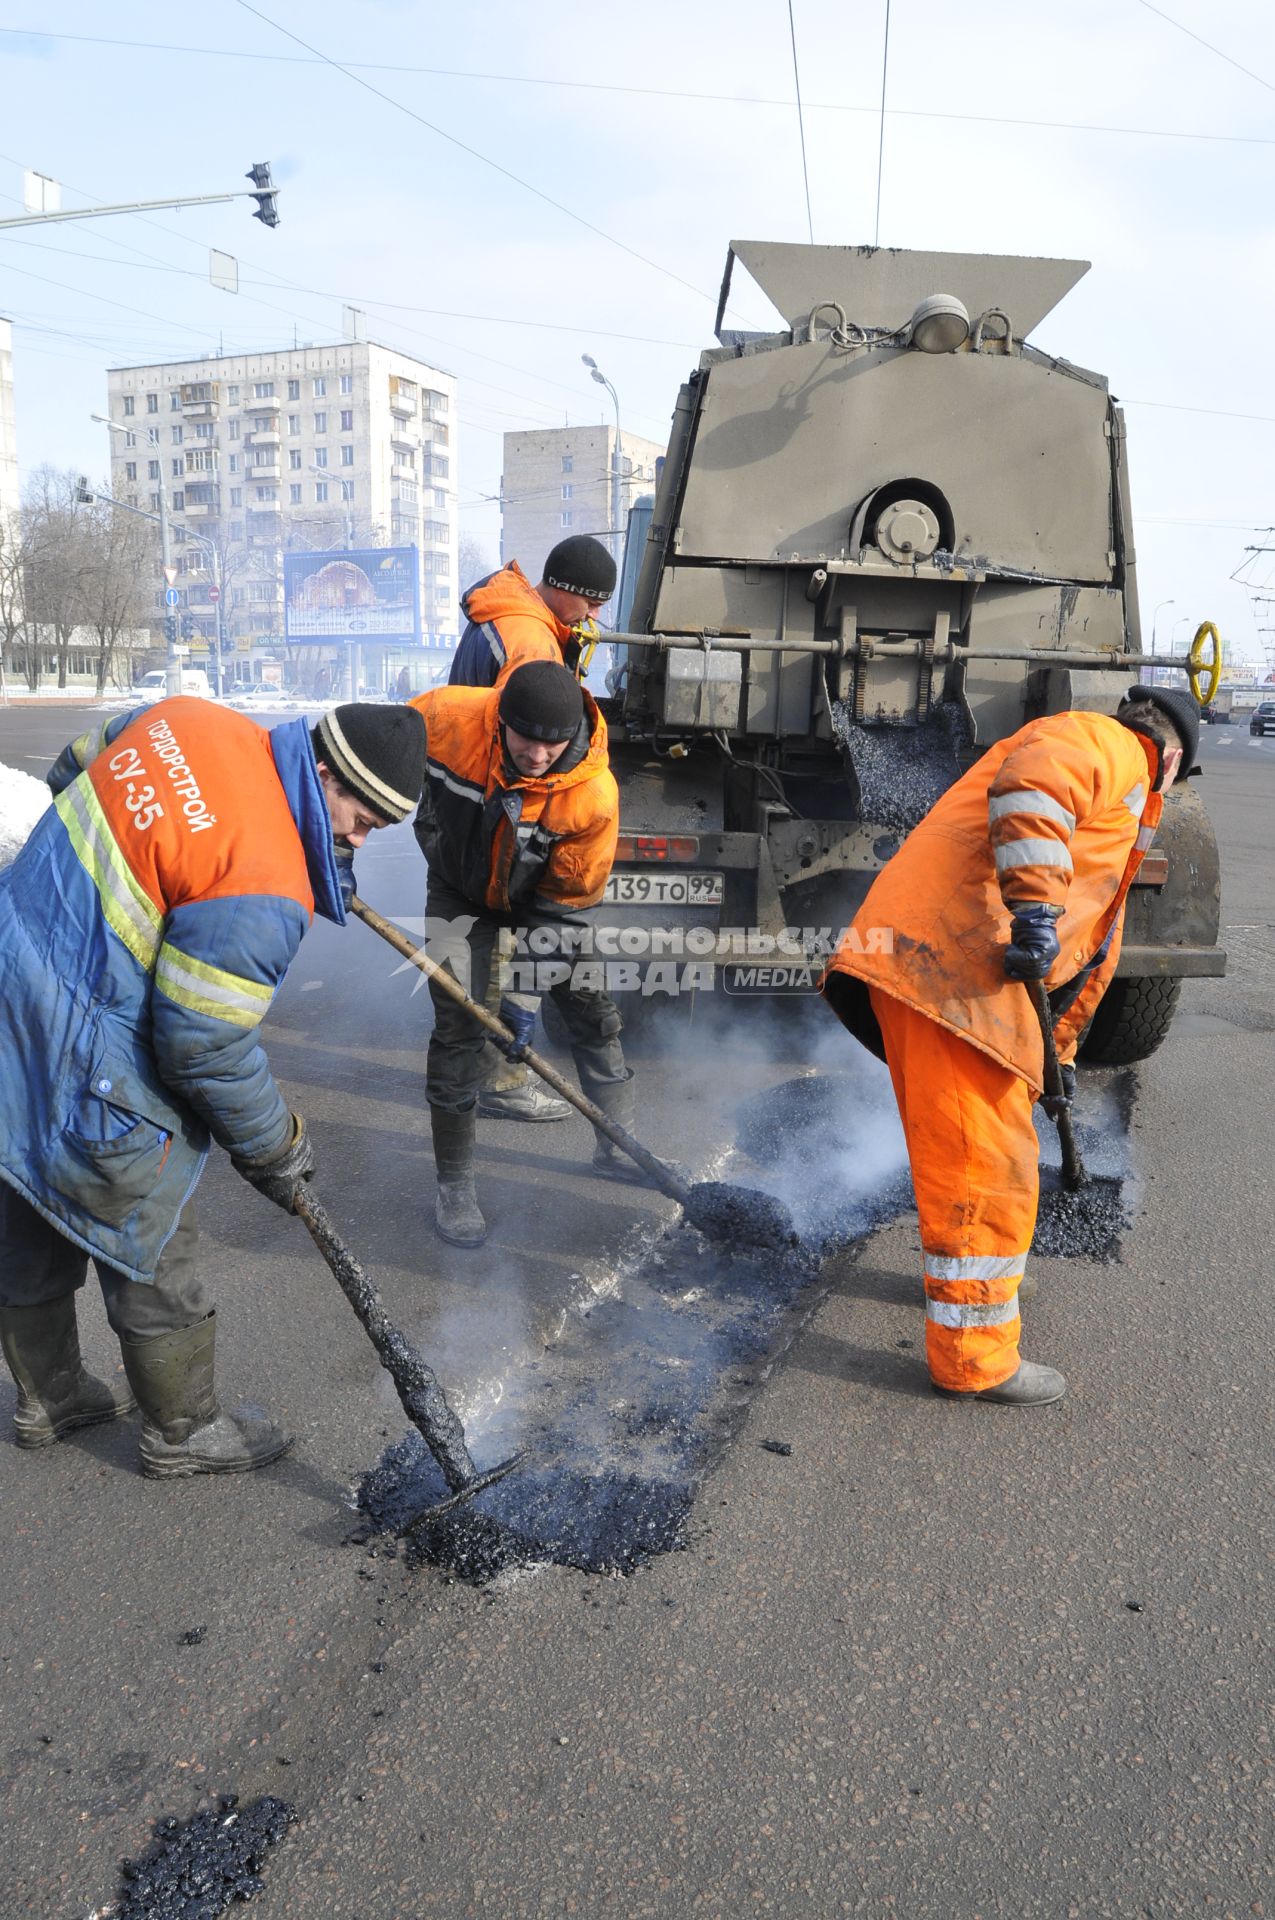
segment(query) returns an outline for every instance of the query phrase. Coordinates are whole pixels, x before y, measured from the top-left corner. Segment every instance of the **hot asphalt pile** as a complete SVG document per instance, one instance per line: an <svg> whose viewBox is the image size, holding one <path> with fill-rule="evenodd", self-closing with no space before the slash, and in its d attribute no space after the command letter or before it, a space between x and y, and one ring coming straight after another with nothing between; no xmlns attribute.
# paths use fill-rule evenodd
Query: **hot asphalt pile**
<svg viewBox="0 0 1275 1920"><path fill-rule="evenodd" d="M938 704L920 726L866 725L854 721L852 709L842 701L832 704L833 731L854 772L861 818L875 825L905 834L913 829L960 774L957 751L967 743L967 728L961 711L953 704Z"/></svg>
<svg viewBox="0 0 1275 1920"><path fill-rule="evenodd" d="M235 1902L248 1902L264 1889L261 1874L269 1849L283 1838L296 1817L293 1807L272 1796L263 1796L240 1809L236 1796L226 1796L215 1810L204 1810L184 1824L173 1818L156 1823L154 1844L142 1858L123 1862L124 1888L118 1904L110 1910L113 1920L216 1920Z"/></svg>

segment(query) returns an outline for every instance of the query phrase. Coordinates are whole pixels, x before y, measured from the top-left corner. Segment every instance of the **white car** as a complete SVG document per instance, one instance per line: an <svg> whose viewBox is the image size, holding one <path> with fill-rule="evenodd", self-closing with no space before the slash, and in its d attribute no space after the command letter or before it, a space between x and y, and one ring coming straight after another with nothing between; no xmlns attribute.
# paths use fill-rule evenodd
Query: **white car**
<svg viewBox="0 0 1275 1920"><path fill-rule="evenodd" d="M186 696L211 697L211 687L206 673L201 669L181 669L181 693ZM135 691L148 698L164 698L167 692L167 672L163 669L156 669L145 674L135 685Z"/></svg>

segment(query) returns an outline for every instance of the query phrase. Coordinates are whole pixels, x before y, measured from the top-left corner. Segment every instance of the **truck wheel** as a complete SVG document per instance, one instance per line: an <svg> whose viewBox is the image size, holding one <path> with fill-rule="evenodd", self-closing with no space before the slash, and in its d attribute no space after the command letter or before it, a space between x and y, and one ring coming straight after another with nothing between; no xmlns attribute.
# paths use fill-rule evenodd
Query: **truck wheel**
<svg viewBox="0 0 1275 1920"><path fill-rule="evenodd" d="M1166 1038L1178 1005L1182 979L1154 976L1117 979L1108 987L1078 1048L1082 1060L1095 1065L1126 1065L1138 1062L1152 1055Z"/></svg>

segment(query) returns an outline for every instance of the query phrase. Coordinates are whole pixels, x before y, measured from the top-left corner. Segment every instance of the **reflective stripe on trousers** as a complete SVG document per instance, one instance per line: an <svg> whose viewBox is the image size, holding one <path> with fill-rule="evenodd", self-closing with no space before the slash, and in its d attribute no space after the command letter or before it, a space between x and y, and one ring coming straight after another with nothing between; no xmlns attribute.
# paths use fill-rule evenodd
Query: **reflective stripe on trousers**
<svg viewBox="0 0 1275 1920"><path fill-rule="evenodd" d="M959 1391L975 1391L1001 1383L1018 1369L1020 1327L1017 1294L1034 1231L1038 1198L1038 1151L1027 1083L977 1048L874 987L870 1000L879 1024L907 1142L920 1224L926 1292L926 1353L931 1376L938 1385Z"/></svg>

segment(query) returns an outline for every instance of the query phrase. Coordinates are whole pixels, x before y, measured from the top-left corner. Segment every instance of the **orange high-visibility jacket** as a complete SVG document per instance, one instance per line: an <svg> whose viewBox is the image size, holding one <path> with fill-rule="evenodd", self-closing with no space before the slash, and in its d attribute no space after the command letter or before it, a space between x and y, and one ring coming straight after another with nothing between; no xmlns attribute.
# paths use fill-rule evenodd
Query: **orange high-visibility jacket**
<svg viewBox="0 0 1275 1920"><path fill-rule="evenodd" d="M840 1019L871 1046L874 1027L861 982L900 999L1007 1066L1040 1093L1043 1080L1043 1044L1031 996L1022 983L1006 979L1002 965L1013 913L1028 902L1059 906L1059 956L1045 983L1052 990L1073 981L1107 948L1056 1029L1060 1056L1067 1061L1114 971L1119 953L1123 901L1161 817L1164 797L1151 789L1159 774L1159 748L1112 718L1091 712L1071 712L1034 721L991 749L942 797L878 876L830 965L824 991Z"/></svg>
<svg viewBox="0 0 1275 1920"><path fill-rule="evenodd" d="M570 653L578 650L575 630L558 620L522 572L516 560L468 589L461 601L468 623L458 647L449 678L451 686L484 687L499 685L522 663L542 659L575 668Z"/></svg>
<svg viewBox="0 0 1275 1920"><path fill-rule="evenodd" d="M618 830L618 790L608 765L606 723L588 692L584 693L585 712L577 735L553 769L540 779L523 776L506 760L498 718L499 690L448 686L421 695L410 702L424 718L427 736L425 787L414 829L432 872L478 907L505 916L521 911L552 920L567 920L599 904L615 854Z"/></svg>

